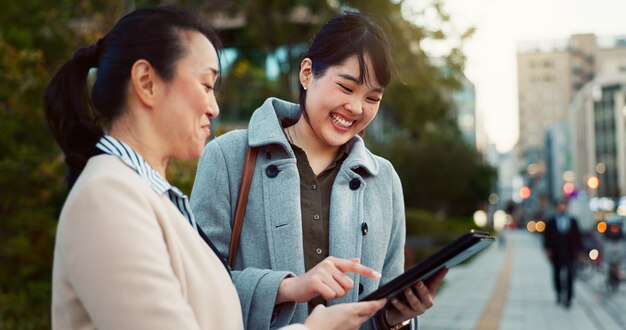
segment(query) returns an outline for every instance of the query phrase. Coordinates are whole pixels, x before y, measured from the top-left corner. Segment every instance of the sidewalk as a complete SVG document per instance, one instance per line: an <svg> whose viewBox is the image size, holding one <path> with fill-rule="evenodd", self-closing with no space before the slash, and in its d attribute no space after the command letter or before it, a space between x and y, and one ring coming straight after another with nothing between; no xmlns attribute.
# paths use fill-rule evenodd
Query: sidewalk
<svg viewBox="0 0 626 330"><path fill-rule="evenodd" d="M540 236L519 230L506 233L505 244L495 243L477 256L468 264L456 267L450 270L435 299L435 305L420 318L420 330L445 329L500 329L504 330L579 329L626 329L626 286L623 282L618 293L608 293L604 284L604 275L599 273L586 282L575 281L575 296L571 307L567 309L555 303L555 295L551 280L551 268L543 253Z"/></svg>

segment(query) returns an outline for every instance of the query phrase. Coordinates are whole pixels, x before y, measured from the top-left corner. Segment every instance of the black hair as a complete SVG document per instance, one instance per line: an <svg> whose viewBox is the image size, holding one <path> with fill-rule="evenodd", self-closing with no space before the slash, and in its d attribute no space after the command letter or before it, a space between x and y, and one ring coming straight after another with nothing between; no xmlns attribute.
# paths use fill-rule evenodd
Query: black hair
<svg viewBox="0 0 626 330"><path fill-rule="evenodd" d="M204 35L218 51L221 47L221 43L215 32L204 23L202 18L190 10L180 6L165 6L153 8L138 9L121 18L108 34L96 43L76 51L73 57L62 66L49 83L45 95L45 109L47 120L53 134L64 153L69 170L67 184L71 187L82 171L87 161L96 151L95 145L104 133L103 124L109 123L120 116L127 97L126 92L133 64L138 60L143 59L149 62L163 80L168 81L174 78L177 61L186 55L187 51L181 32L186 31L195 31ZM88 77L90 68L97 68L96 78L90 95L88 91Z"/></svg>
<svg viewBox="0 0 626 330"><path fill-rule="evenodd" d="M365 61L365 55L369 56L377 81L385 88L391 80L391 73L393 69L393 63L391 58L389 44L385 32L375 23L371 17L362 13L346 11L343 15L337 16L327 21L312 41L305 58L310 58L312 62L312 72L315 77L323 76L329 67L341 64L350 56L356 55L358 59L360 70L358 79L360 83L367 82L368 70ZM305 98L306 92L301 84L299 90L299 99L301 107L305 110Z"/></svg>

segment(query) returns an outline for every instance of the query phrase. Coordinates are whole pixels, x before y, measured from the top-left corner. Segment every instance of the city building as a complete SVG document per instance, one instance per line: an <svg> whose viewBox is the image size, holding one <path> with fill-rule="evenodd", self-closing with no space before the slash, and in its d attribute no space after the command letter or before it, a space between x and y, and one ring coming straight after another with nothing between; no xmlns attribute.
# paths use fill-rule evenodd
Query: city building
<svg viewBox="0 0 626 330"><path fill-rule="evenodd" d="M624 140L624 83L619 77L626 71L626 38L606 37L599 38L592 34L576 34L565 40L555 40L518 43L517 64L518 72L519 140L516 148L520 173L524 173L525 183L533 186L533 194L544 195L553 200L573 189L573 194L576 198L581 191L584 197L603 196L616 198L626 193L626 147ZM600 186L590 191L587 186L587 179L600 174ZM567 181L564 176L567 171L571 182L566 188ZM528 169L543 169L539 174Z"/></svg>
<svg viewBox="0 0 626 330"><path fill-rule="evenodd" d="M518 145L522 158L528 152L543 148L543 137L546 130L552 123L567 120L568 116L568 106L578 91L588 82L592 80L598 75L606 76L618 72L623 66L622 59L626 58L626 38L598 38L592 34L580 34L571 36L568 40L556 40L537 42L525 42L518 45L517 63L518 71L518 94L520 139Z"/></svg>
<svg viewBox="0 0 626 330"><path fill-rule="evenodd" d="M626 194L626 109L625 105L626 95L626 58L624 70L621 74L600 75L579 91L570 105L570 124L576 128L575 135L571 142L574 153L574 163L573 169L577 177L576 185L580 187L588 186L588 180L592 177L598 177L598 186L592 189L587 187L590 197L607 197L616 199Z"/></svg>

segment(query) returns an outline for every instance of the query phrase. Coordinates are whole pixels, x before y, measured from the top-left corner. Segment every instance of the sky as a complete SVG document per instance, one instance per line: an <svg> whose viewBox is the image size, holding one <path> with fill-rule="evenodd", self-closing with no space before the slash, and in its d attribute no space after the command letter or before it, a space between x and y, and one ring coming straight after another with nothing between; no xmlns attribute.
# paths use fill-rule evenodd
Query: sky
<svg viewBox="0 0 626 330"><path fill-rule="evenodd" d="M600 37L609 36L626 36L626 0L443 0L444 8L451 16L452 24L460 31L469 26L476 26L476 32L463 48L467 58L465 74L475 87L477 114L482 117L489 141L495 144L499 152L510 151L518 139L517 89L516 47L518 42L552 40L566 40L571 34L584 33L593 33ZM435 55L443 46L423 44L425 49ZM417 6L425 0L409 0Z"/></svg>

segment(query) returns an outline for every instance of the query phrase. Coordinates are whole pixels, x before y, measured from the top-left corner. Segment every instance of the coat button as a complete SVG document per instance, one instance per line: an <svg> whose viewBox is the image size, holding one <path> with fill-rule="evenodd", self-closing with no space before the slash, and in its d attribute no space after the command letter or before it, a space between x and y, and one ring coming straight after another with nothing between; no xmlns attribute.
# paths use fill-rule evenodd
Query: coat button
<svg viewBox="0 0 626 330"><path fill-rule="evenodd" d="M364 290L364 288L363 284L359 283L359 287L358 291L359 295L360 293L361 295Z"/></svg>
<svg viewBox="0 0 626 330"><path fill-rule="evenodd" d="M361 226L362 234L363 235L367 235L368 233L368 226L366 222L363 222Z"/></svg>
<svg viewBox="0 0 626 330"><path fill-rule="evenodd" d="M358 179L355 178L350 181L349 186L351 190L357 190L360 186L361 183L360 182Z"/></svg>
<svg viewBox="0 0 626 330"><path fill-rule="evenodd" d="M277 176L279 171L277 166L275 165L271 165L266 168L266 174L269 178L273 178Z"/></svg>

